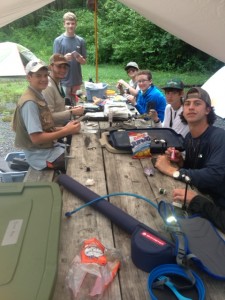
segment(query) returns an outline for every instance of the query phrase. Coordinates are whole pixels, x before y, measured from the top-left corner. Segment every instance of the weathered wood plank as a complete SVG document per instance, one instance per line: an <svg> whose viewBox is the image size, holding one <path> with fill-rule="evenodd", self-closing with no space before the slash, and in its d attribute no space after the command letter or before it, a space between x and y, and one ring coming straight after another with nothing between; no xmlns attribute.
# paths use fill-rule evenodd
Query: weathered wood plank
<svg viewBox="0 0 225 300"><path fill-rule="evenodd" d="M24 179L24 182L36 182L38 181L49 182L53 181L54 175L54 170L45 170L39 171L34 169L30 167Z"/></svg>
<svg viewBox="0 0 225 300"><path fill-rule="evenodd" d="M79 253L80 245L81 241L93 237L98 238L107 248L114 248L114 244L111 226L111 222L92 208L88 207L80 211L67 220L64 216L65 212L73 210L84 203L79 199L70 193L64 190L63 195L63 205L59 259L58 269L59 269L55 292L53 298L55 300L70 300L70 294L65 285L65 279L74 256ZM102 151L99 146L98 137L96 134L85 133L76 135L73 139L70 154L73 158L70 158L68 165L68 175L77 180L84 185L87 179L94 179L95 184L89 188L99 195L104 195L108 193L106 183L102 155ZM121 298L118 275L104 293L104 299L110 300L113 299L123 299ZM88 299L87 296L80 295L80 299L84 300ZM82 292L84 292L84 287L82 287Z"/></svg>

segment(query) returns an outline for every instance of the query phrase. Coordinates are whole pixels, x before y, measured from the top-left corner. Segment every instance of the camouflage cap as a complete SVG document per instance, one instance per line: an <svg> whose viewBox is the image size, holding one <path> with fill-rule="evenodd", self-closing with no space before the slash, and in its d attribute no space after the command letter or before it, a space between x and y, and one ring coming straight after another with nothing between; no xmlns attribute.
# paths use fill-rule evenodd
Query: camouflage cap
<svg viewBox="0 0 225 300"><path fill-rule="evenodd" d="M184 85L182 81L179 79L172 79L168 81L167 81L166 85L161 89L167 90L165 89L173 89L182 90L184 89Z"/></svg>

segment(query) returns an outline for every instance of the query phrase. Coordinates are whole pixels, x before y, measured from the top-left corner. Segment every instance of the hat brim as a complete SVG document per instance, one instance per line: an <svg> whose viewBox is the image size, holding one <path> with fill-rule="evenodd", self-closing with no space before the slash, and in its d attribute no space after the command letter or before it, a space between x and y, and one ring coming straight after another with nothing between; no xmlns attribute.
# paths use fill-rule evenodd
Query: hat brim
<svg viewBox="0 0 225 300"><path fill-rule="evenodd" d="M48 66L42 64L38 64L36 65L32 68L33 69L29 71L33 73L34 73L38 71L43 68L43 69L47 69L48 71Z"/></svg>
<svg viewBox="0 0 225 300"><path fill-rule="evenodd" d="M169 90L175 90L182 91L183 89L184 88L172 87L162 87L162 89L167 90L171 89Z"/></svg>
<svg viewBox="0 0 225 300"><path fill-rule="evenodd" d="M134 69L138 70L138 68L134 66L127 66L124 68L125 70L126 71L131 68L136 68Z"/></svg>
<svg viewBox="0 0 225 300"><path fill-rule="evenodd" d="M50 64L60 65L64 64L68 66L69 67L70 66L68 62L62 61L56 61L58 62L53 62Z"/></svg>

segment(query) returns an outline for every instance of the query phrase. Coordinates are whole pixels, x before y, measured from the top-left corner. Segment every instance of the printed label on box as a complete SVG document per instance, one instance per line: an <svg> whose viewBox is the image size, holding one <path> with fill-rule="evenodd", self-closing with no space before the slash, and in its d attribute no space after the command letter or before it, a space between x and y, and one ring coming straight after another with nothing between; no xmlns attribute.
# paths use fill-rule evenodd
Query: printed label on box
<svg viewBox="0 0 225 300"><path fill-rule="evenodd" d="M5 232L4 239L3 237L2 243L1 245L3 246L12 245L17 243L20 232L22 227L23 221L22 219L17 219L9 221L9 223Z"/></svg>

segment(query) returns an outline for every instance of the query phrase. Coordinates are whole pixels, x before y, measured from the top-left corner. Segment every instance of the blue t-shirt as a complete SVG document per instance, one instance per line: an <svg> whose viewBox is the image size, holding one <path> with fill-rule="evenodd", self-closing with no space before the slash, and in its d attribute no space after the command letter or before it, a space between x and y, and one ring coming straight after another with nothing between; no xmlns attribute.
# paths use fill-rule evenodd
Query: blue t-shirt
<svg viewBox="0 0 225 300"><path fill-rule="evenodd" d="M139 112L140 114L144 114L149 112L150 109L154 109L157 111L160 121L163 122L164 118L164 114L166 106L166 100L162 92L157 88L153 85L152 85L144 92L143 93L140 89L137 96L137 103L135 107Z"/></svg>

